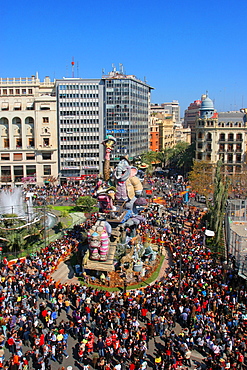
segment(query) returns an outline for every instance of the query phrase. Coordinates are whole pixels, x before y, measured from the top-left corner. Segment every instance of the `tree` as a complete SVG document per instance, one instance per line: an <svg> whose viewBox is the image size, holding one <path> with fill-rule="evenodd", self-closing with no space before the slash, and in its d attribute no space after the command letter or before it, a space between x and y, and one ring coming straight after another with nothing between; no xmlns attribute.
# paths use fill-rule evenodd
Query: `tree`
<svg viewBox="0 0 247 370"><path fill-rule="evenodd" d="M171 152L170 159L171 166L175 168L183 168L188 158L188 153L187 153L189 146L189 144L185 142L179 142L172 148Z"/></svg>
<svg viewBox="0 0 247 370"><path fill-rule="evenodd" d="M20 250L24 247L25 243L22 233L20 233L17 231L16 231L9 234L8 235L7 247L9 251L16 251Z"/></svg>
<svg viewBox="0 0 247 370"><path fill-rule="evenodd" d="M148 164L149 167L147 168L146 173L150 173L150 175L153 171L153 164L154 166L157 162L158 161L157 156L157 152L151 151L144 153L141 155L142 161L143 162L147 164Z"/></svg>
<svg viewBox="0 0 247 370"><path fill-rule="evenodd" d="M162 168L169 167L170 161L171 158L173 154L173 150L171 148L167 148L161 151L162 152L157 152L156 155L156 159L161 162L161 166Z"/></svg>
<svg viewBox="0 0 247 370"><path fill-rule="evenodd" d="M94 206L97 204L97 200L94 198L90 196L80 196L76 201L76 205L81 208L83 212L97 212L98 210L98 208Z"/></svg>
<svg viewBox="0 0 247 370"><path fill-rule="evenodd" d="M202 195L206 196L206 198L213 194L214 187L213 178L213 166L210 162L201 160L200 161L196 160L194 160L192 169L188 176L189 178L189 182L192 189L194 191Z"/></svg>
<svg viewBox="0 0 247 370"><path fill-rule="evenodd" d="M229 178L224 179L221 172L222 162L218 160L215 173L214 182L214 187L213 202L210 207L210 211L209 215L210 219L210 228L215 231L215 235L214 240L217 247L219 247L222 236L223 226L223 222L225 211L226 201L228 197Z"/></svg>

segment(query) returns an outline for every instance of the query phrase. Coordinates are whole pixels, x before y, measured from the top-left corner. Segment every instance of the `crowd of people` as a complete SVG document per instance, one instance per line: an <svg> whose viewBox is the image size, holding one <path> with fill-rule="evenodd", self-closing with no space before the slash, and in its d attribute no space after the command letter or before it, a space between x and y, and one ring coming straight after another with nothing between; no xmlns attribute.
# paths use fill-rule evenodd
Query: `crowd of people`
<svg viewBox="0 0 247 370"><path fill-rule="evenodd" d="M85 224L76 226L67 235L48 246L33 256L17 262L11 267L6 263L1 265L0 300L0 367L7 370L46 369L53 369L57 363L62 364L64 358L68 358L68 341L73 337L74 343L73 361L86 370L91 367L101 370L143 370L152 368L156 370L175 369L204 368L209 370L244 369L247 365L246 347L247 343L247 316L245 312L247 301L246 285L238 279L236 272L225 267L222 261L205 245L202 213L194 207L183 205L176 192L172 192L169 186L159 182L158 191L166 201L166 207L161 208L155 205L141 211L145 218L135 231L141 234L147 232L169 253L170 263L164 275L147 287L133 290L105 291L83 284L62 284L53 280L52 273L62 259L76 249L83 237L84 229L91 226L97 219L96 215ZM191 358L195 351L200 352L201 363L194 363Z"/></svg>

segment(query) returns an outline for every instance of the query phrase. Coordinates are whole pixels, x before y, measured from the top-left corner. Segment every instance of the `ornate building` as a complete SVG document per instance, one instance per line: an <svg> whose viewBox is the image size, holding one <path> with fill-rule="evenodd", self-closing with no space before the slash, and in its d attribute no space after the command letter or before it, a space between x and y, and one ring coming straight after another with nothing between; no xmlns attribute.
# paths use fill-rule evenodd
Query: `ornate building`
<svg viewBox="0 0 247 370"><path fill-rule="evenodd" d="M225 168L227 174L235 174L241 172L246 162L246 150L247 134L246 117L245 113L236 111L217 113L215 109L212 100L207 96L202 102L195 128L196 136L196 159L209 161L214 164L221 159Z"/></svg>
<svg viewBox="0 0 247 370"><path fill-rule="evenodd" d="M47 76L43 82L40 81L37 75L30 78L0 78L0 185L20 184L26 182L34 182L41 184L52 179L56 179L58 175L57 160L57 134L55 84Z"/></svg>

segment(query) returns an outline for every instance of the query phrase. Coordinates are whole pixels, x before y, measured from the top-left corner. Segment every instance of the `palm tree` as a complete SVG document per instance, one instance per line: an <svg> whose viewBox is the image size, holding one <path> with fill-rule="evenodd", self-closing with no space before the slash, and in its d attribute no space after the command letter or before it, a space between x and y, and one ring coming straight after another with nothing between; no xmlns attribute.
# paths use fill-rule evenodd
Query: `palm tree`
<svg viewBox="0 0 247 370"><path fill-rule="evenodd" d="M161 151L162 152L157 152L156 157L161 163L161 167L164 168L169 166L171 157L172 157L173 151L173 149L171 148L166 148Z"/></svg>
<svg viewBox="0 0 247 370"><path fill-rule="evenodd" d="M7 247L9 251L17 251L22 249L25 244L25 242L21 233L19 232L13 232L8 235Z"/></svg>

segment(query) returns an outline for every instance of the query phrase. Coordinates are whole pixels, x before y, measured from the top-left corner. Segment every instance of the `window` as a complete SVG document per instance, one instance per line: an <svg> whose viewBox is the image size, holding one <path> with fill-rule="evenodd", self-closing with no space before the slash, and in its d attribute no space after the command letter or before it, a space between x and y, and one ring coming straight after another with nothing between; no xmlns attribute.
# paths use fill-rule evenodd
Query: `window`
<svg viewBox="0 0 247 370"><path fill-rule="evenodd" d="M22 89L22 94L26 94L26 89Z"/></svg>
<svg viewBox="0 0 247 370"><path fill-rule="evenodd" d="M14 181L17 182L21 182L21 181L23 177L23 166L14 166Z"/></svg>
<svg viewBox="0 0 247 370"><path fill-rule="evenodd" d="M49 117L43 117L43 123L49 123Z"/></svg>
<svg viewBox="0 0 247 370"><path fill-rule="evenodd" d="M2 153L1 156L1 160L5 161L6 160L10 160L10 154L8 153Z"/></svg>
<svg viewBox="0 0 247 370"><path fill-rule="evenodd" d="M49 138L43 138L43 146L45 147L49 146Z"/></svg>
<svg viewBox="0 0 247 370"><path fill-rule="evenodd" d="M241 155L241 154L236 154L236 163L241 163L241 158L242 160Z"/></svg>
<svg viewBox="0 0 247 370"><path fill-rule="evenodd" d="M27 165L26 168L26 175L31 177L35 177L36 175L36 166L34 165Z"/></svg>
<svg viewBox="0 0 247 370"><path fill-rule="evenodd" d="M34 139L33 138L29 138L28 141L28 147L34 147Z"/></svg>
<svg viewBox="0 0 247 370"><path fill-rule="evenodd" d="M45 160L51 160L51 153L42 153L42 159Z"/></svg>
<svg viewBox="0 0 247 370"><path fill-rule="evenodd" d="M50 110L50 104L46 103L48 104L44 103L42 103L40 107L40 110Z"/></svg>
<svg viewBox="0 0 247 370"><path fill-rule="evenodd" d="M28 89L28 94L32 94L32 89Z"/></svg>
<svg viewBox="0 0 247 370"><path fill-rule="evenodd" d="M11 181L11 167L9 166L1 166L1 181L3 182L7 182Z"/></svg>
<svg viewBox="0 0 247 370"><path fill-rule="evenodd" d="M44 176L48 176L51 175L51 165L44 165L43 168L43 172Z"/></svg>
<svg viewBox="0 0 247 370"><path fill-rule="evenodd" d="M21 138L17 138L16 141L16 148L22 148L22 139Z"/></svg>
<svg viewBox="0 0 247 370"><path fill-rule="evenodd" d="M9 89L9 94L12 95L14 94L14 90L13 89Z"/></svg>
<svg viewBox="0 0 247 370"><path fill-rule="evenodd" d="M35 160L35 154L33 153L26 153L26 160Z"/></svg>
<svg viewBox="0 0 247 370"><path fill-rule="evenodd" d="M9 148L9 139L5 138L4 141L4 146L5 150L7 148Z"/></svg>
<svg viewBox="0 0 247 370"><path fill-rule="evenodd" d="M13 156L13 160L16 161L22 161L22 153L14 153Z"/></svg>
<svg viewBox="0 0 247 370"><path fill-rule="evenodd" d="M16 102L15 104L14 102L14 110L21 110L21 103L20 102Z"/></svg>
<svg viewBox="0 0 247 370"><path fill-rule="evenodd" d="M3 89L3 95L7 95L7 89Z"/></svg>
<svg viewBox="0 0 247 370"><path fill-rule="evenodd" d="M19 95L20 93L20 89L16 89L15 91L16 95Z"/></svg>

